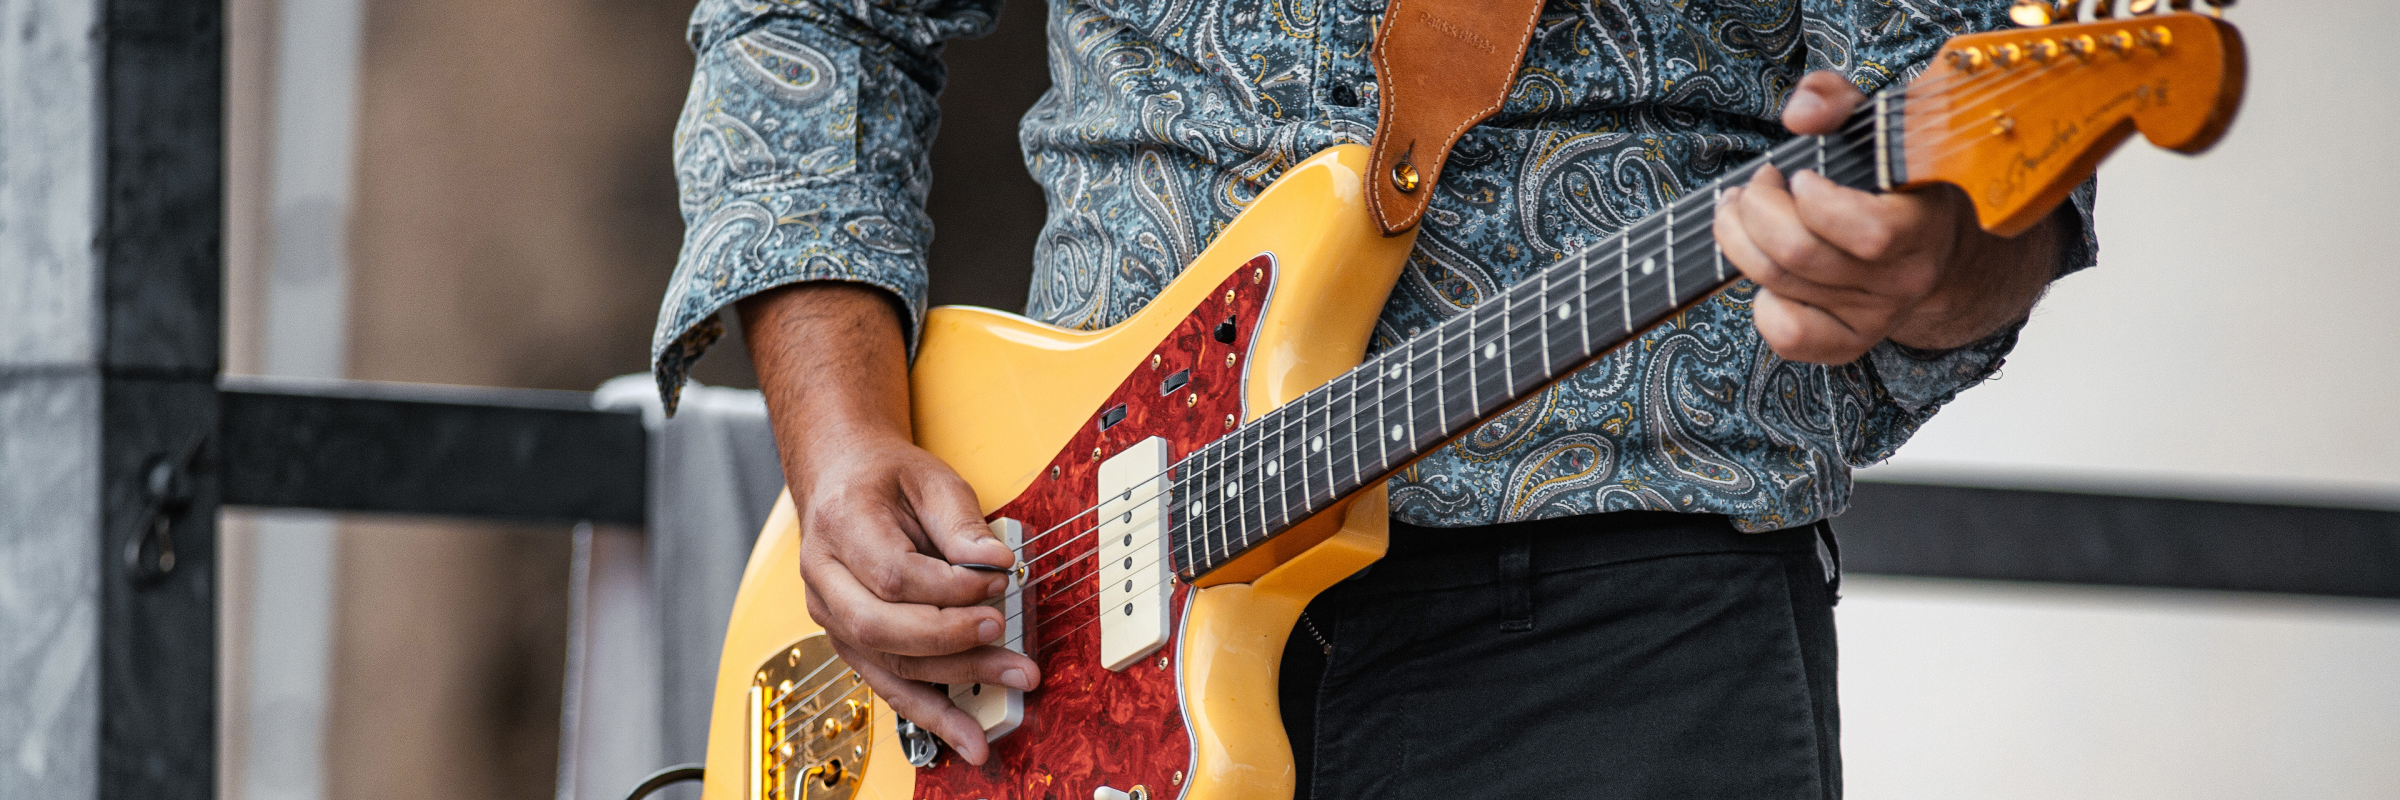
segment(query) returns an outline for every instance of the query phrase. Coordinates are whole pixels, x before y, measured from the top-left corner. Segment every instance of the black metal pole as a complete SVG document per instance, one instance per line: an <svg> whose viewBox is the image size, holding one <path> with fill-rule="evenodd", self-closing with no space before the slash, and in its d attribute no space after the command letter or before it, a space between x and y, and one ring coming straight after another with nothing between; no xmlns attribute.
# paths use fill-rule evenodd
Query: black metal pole
<svg viewBox="0 0 2400 800"><path fill-rule="evenodd" d="M99 249L103 320L101 400L103 522L96 555L101 561L100 735L98 797L152 800L215 796L216 664L217 377L221 367L224 25L223 3L185 0L107 0L101 27L102 195Z"/></svg>

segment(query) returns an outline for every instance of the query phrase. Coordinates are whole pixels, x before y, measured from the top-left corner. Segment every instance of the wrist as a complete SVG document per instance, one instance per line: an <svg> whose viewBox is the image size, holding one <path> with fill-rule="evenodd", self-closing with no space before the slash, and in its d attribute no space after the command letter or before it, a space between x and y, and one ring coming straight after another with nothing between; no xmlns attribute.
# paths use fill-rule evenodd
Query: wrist
<svg viewBox="0 0 2400 800"><path fill-rule="evenodd" d="M2049 218L2016 237L1997 237L1976 226L1971 214L1960 222L1962 230L1940 283L1887 338L1891 342L1920 351L1946 351L1970 345L2024 319L2046 289L2058 266L2057 219Z"/></svg>

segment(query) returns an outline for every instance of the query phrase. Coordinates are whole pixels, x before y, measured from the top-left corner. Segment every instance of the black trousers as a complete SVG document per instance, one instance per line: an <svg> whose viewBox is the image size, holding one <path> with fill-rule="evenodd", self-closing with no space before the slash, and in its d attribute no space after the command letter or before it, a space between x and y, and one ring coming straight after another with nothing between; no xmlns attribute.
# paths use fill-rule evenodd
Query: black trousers
<svg viewBox="0 0 2400 800"><path fill-rule="evenodd" d="M1316 599L1292 634L1282 665L1282 705L1298 761L1300 798L1712 798L1831 800L1841 795L1832 605L1838 573L1829 530L1821 525L1762 534L1738 534L1722 516L1630 512L1458 529L1426 529L1394 523L1387 558Z"/></svg>

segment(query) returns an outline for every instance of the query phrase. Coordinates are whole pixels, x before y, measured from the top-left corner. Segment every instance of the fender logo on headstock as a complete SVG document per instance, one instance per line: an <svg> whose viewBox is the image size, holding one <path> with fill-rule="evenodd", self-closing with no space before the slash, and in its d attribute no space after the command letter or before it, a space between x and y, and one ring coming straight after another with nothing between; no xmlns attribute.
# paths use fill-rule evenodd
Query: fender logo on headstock
<svg viewBox="0 0 2400 800"><path fill-rule="evenodd" d="M1987 186L1983 201L1995 205L2006 204L2027 190L2028 185L2039 178L2045 165L2062 152L2067 152L2082 139L2089 126L2100 124L2114 115L2138 115L2154 107L2169 105L2170 78L2160 77L2155 84L2140 84L2120 92L2086 114L2082 121L2054 120L2052 135L2040 152L2029 154L2021 149L2004 175Z"/></svg>
<svg viewBox="0 0 2400 800"><path fill-rule="evenodd" d="M1903 189L1944 181L1972 191L1980 225L1996 233L2014 236L2035 224L2096 170L2100 161L2137 130L2161 147L2186 153L2200 153L2220 139L2238 109L2246 77L2246 57L2238 31L2220 20L2192 12L1963 36L1946 44L1941 58L1887 106L1906 114L1881 152L1899 152Z"/></svg>

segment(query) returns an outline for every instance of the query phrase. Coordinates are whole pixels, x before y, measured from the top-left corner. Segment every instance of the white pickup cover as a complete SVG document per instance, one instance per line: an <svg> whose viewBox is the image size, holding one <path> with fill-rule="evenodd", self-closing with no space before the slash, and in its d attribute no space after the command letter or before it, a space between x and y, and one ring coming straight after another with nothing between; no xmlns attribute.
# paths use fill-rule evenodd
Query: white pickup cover
<svg viewBox="0 0 2400 800"><path fill-rule="evenodd" d="M1024 717L1023 692L1000 685L965 684L949 686L949 694L953 703L974 718L985 732L987 741L994 741L1010 733L1020 725ZM1007 592L984 604L1000 610L1006 620L1004 633L997 645L1021 653L1026 653L1030 619L1024 612L1023 570L1011 570ZM1023 525L1015 519L1001 518L990 523L991 531L1014 552L1023 546Z"/></svg>
<svg viewBox="0 0 2400 800"><path fill-rule="evenodd" d="M1168 641L1168 603L1172 595L1172 566L1165 557L1163 514L1167 501L1168 444L1160 437L1148 437L1103 462L1098 472L1097 579L1102 664L1109 670L1120 671L1159 649Z"/></svg>

